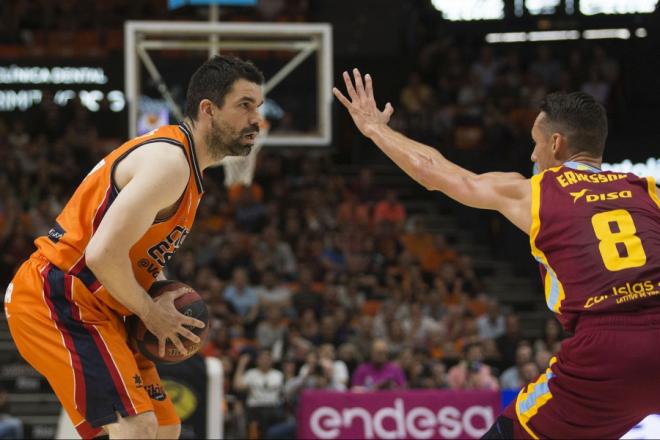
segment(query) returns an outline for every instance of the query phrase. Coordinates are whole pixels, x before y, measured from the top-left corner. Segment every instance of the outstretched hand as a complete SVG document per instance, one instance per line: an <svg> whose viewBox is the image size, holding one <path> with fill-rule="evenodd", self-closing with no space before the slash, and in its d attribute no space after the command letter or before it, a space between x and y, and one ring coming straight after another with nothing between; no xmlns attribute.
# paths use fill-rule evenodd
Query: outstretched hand
<svg viewBox="0 0 660 440"><path fill-rule="evenodd" d="M336 97L348 110L355 124L362 134L367 137L371 137L377 128L384 125L387 125L394 110L391 104L388 102L383 111L379 110L374 99L372 79L370 75L366 74L364 78L356 67L353 71L355 86L349 74L345 71L343 75L346 87L350 100L344 96L338 88L333 87L333 93Z"/></svg>

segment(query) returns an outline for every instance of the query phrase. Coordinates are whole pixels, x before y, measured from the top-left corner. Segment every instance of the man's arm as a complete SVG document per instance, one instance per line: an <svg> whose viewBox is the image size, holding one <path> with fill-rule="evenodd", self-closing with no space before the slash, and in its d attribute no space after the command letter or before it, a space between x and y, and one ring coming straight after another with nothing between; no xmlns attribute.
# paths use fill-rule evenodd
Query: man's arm
<svg viewBox="0 0 660 440"><path fill-rule="evenodd" d="M179 149L167 144L155 144L142 147L123 160L116 170L116 180L122 189L108 210L85 250L86 263L98 279L114 298L141 318L147 328L159 338L159 353L164 354L165 340L170 339L182 353L186 352L179 338L179 334L196 342L200 339L182 325L204 327L202 322L179 313L174 307L173 300L185 292L162 295L155 302L138 283L134 276L129 255L130 248L146 233L160 210L172 205L179 199L187 184L189 169Z"/></svg>
<svg viewBox="0 0 660 440"><path fill-rule="evenodd" d="M370 75L366 75L363 82L362 76L356 68L354 72L355 88L349 74L344 71L344 79L350 100L335 87L332 92L348 110L355 124L362 133L369 138L389 157L410 176L427 189L440 191L462 204L476 208L496 210L500 212L527 234L531 226L531 184L519 173L497 173L476 174L449 161L435 149L415 141L392 129L387 125L393 112L392 106L388 103L382 112L377 108L373 93L373 87Z"/></svg>
<svg viewBox="0 0 660 440"><path fill-rule="evenodd" d="M250 360L250 355L244 352L239 358L233 382L234 389L238 391L243 391L247 389L248 385L245 379L245 370Z"/></svg>

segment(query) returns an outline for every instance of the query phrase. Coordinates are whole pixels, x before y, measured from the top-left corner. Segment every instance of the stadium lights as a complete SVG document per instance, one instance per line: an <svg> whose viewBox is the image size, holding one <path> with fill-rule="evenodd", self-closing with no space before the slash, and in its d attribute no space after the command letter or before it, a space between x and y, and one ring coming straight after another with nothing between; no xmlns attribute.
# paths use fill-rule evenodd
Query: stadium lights
<svg viewBox="0 0 660 440"><path fill-rule="evenodd" d="M621 29L591 29L583 31L583 39L629 39L631 35L630 30L623 28Z"/></svg>
<svg viewBox="0 0 660 440"><path fill-rule="evenodd" d="M528 41L553 41L572 40L576 40L580 38L580 33L576 30L558 30L556 31L538 31L528 32L527 37Z"/></svg>
<svg viewBox="0 0 660 440"><path fill-rule="evenodd" d="M572 40L576 40L580 38L580 32L576 30L559 30L557 31L544 31L522 32L488 33L485 37L486 42L491 43L510 43L532 41L532 42L541 41L551 41Z"/></svg>
<svg viewBox="0 0 660 440"><path fill-rule="evenodd" d="M506 33L491 33L487 34L485 38L486 42L491 43L506 43L523 42L527 41L527 33L523 32L508 32Z"/></svg>
<svg viewBox="0 0 660 440"><path fill-rule="evenodd" d="M588 29L581 32L577 30L534 31L530 32L516 32L490 33L486 34L485 39L486 43L514 43L525 42L554 41L577 40L581 38L586 39L630 39L631 35L630 29L620 28L613 28L611 29ZM647 36L647 30L644 28L637 28L634 33L637 38L644 38Z"/></svg>

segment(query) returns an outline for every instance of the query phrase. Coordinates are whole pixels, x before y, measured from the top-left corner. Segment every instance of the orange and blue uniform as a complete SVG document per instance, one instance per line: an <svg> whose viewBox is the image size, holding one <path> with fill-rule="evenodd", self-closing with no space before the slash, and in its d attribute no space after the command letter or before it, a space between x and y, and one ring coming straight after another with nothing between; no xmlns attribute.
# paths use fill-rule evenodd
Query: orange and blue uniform
<svg viewBox="0 0 660 440"><path fill-rule="evenodd" d="M604 172L581 163L570 162L532 177L532 223L530 234L532 254L540 264L547 305L566 330L576 334L565 341L545 372L521 390L515 402L505 409L503 415L513 420L515 437L538 438L619 438L647 415L660 411L660 355L657 346L660 335L660 202L653 178L641 178L629 173Z"/></svg>
<svg viewBox="0 0 660 440"><path fill-rule="evenodd" d="M129 141L113 151L97 164L81 183L56 220L48 235L35 239L36 252L20 267L8 289L5 299L5 308L11 333L20 353L33 367L47 378L81 436L86 439L97 435L103 425L116 421L116 412L125 417L154 410L160 425L179 424L179 419L170 400L164 392L154 364L129 348L123 319L132 313L110 295L85 264L85 249L120 190L115 184L113 174L118 163L138 148L146 144L165 143L182 148L190 165L190 178L174 212L166 218L156 218L148 230L131 248L129 254L134 277L146 291L185 239L191 227L203 192L201 171L198 165L191 133L185 125L164 127Z"/></svg>

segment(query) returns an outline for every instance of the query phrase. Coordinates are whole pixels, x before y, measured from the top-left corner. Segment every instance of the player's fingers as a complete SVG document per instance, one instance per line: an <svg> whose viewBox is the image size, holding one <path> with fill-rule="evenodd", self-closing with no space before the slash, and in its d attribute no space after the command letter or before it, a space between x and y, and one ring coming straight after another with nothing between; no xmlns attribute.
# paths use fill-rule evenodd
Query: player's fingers
<svg viewBox="0 0 660 440"><path fill-rule="evenodd" d="M333 93L338 100L348 109L350 110L351 103L337 88L333 88Z"/></svg>
<svg viewBox="0 0 660 440"><path fill-rule="evenodd" d="M193 327L200 328L204 328L206 325L203 321L190 317L183 315L186 318L182 320L182 324Z"/></svg>
<svg viewBox="0 0 660 440"><path fill-rule="evenodd" d="M360 99L364 99L366 96L364 88L364 86L361 74L357 68L354 68L353 72L355 81L355 86L357 93L357 94Z"/></svg>
<svg viewBox="0 0 660 440"><path fill-rule="evenodd" d="M177 334L176 334L169 337L170 341L174 344L181 354L187 354L188 352Z"/></svg>
<svg viewBox="0 0 660 440"><path fill-rule="evenodd" d="M348 72L344 71L343 76L348 94L352 101L358 100L358 96L353 85L353 83Z"/></svg>
<svg viewBox="0 0 660 440"><path fill-rule="evenodd" d="M164 357L165 353L165 349L166 339L165 337L159 337L158 340L158 349L159 357Z"/></svg>
<svg viewBox="0 0 660 440"><path fill-rule="evenodd" d="M373 83L372 78L370 74L366 74L365 77L365 87L366 97L371 100L375 99L374 98L373 91Z"/></svg>
<svg viewBox="0 0 660 440"><path fill-rule="evenodd" d="M193 342L198 343L201 341L200 337L195 334L191 331L185 328L186 327L181 327L178 331L179 334L184 337L192 341Z"/></svg>
<svg viewBox="0 0 660 440"><path fill-rule="evenodd" d="M171 292L172 299L174 300L192 291L189 287L185 286L187 287L181 287Z"/></svg>
<svg viewBox="0 0 660 440"><path fill-rule="evenodd" d="M393 107L389 101L386 105L384 110L383 113L385 117L390 118L394 111Z"/></svg>

